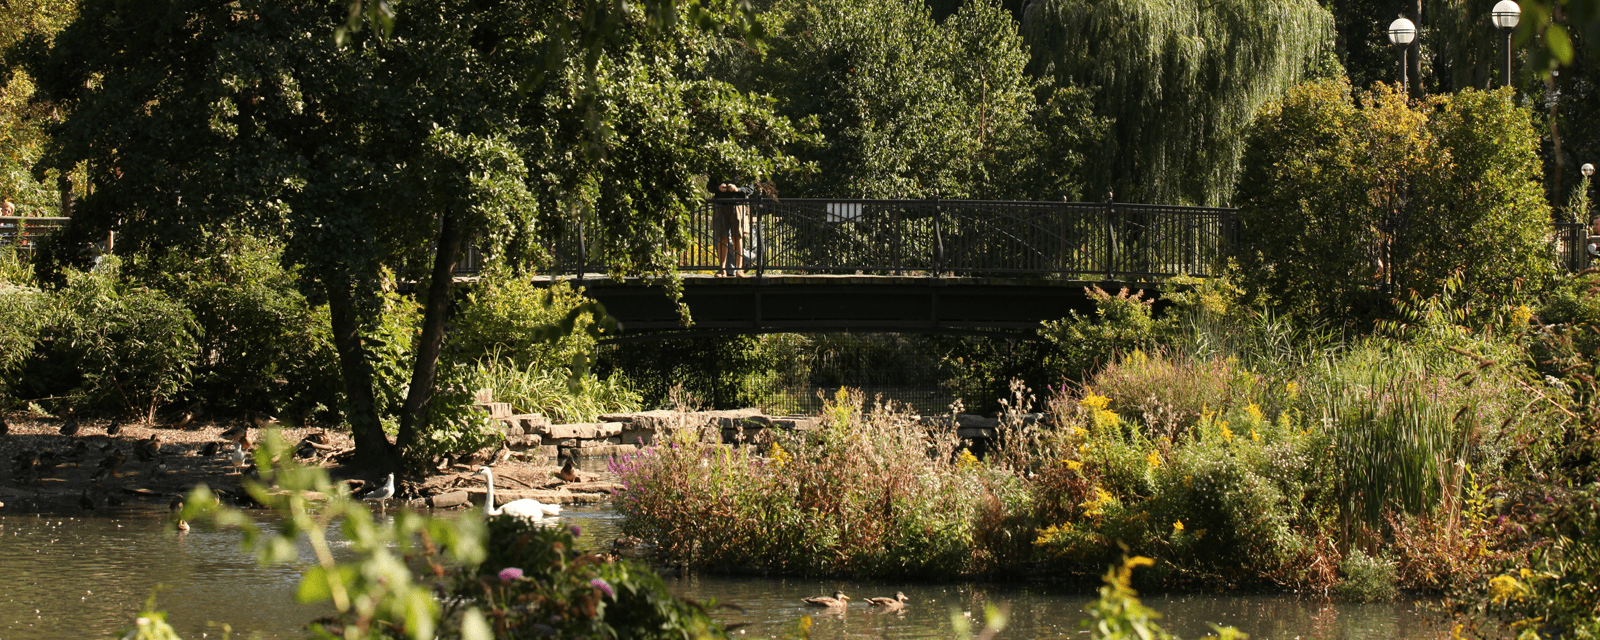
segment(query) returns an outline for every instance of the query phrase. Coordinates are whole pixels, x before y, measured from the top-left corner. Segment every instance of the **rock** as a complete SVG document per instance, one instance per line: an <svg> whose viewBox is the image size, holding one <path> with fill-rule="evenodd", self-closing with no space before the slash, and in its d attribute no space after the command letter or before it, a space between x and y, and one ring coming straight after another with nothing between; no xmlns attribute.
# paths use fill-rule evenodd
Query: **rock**
<svg viewBox="0 0 1600 640"><path fill-rule="evenodd" d="M749 429L763 429L773 426L773 420L763 415L748 416L739 418L725 417L719 417L717 420L717 425L724 429L736 429L740 428Z"/></svg>
<svg viewBox="0 0 1600 640"><path fill-rule="evenodd" d="M502 421L503 432L509 437L522 436L525 432L519 423L508 421Z"/></svg>
<svg viewBox="0 0 1600 640"><path fill-rule="evenodd" d="M956 418L957 426L964 428L971 428L994 429L999 427L999 420L995 418L989 418L973 414L959 414Z"/></svg>
<svg viewBox="0 0 1600 640"><path fill-rule="evenodd" d="M544 433L545 438L561 440L574 438L585 439L600 439L620 435L623 428L623 423L617 422L599 422L595 423L585 423L554 425L550 425Z"/></svg>
<svg viewBox="0 0 1600 640"><path fill-rule="evenodd" d="M574 449L570 450L570 454L580 457L602 457L628 454L637 451L638 447L633 444L605 444L594 446Z"/></svg>
<svg viewBox="0 0 1600 640"><path fill-rule="evenodd" d="M592 481L594 482L574 482L563 485L564 489L577 493L600 493L613 494L622 489L622 484L615 482Z"/></svg>
<svg viewBox="0 0 1600 640"><path fill-rule="evenodd" d="M995 429L987 428L971 428L964 427L956 429L958 437L965 439L984 439L993 438L995 433Z"/></svg>
<svg viewBox="0 0 1600 640"><path fill-rule="evenodd" d="M816 417L792 416L785 416L787 417L772 418L771 422L774 427L778 428L791 429L805 431L815 430L821 424L821 419Z"/></svg>
<svg viewBox="0 0 1600 640"><path fill-rule="evenodd" d="M492 389L488 388L478 389L474 394L474 403L480 405L488 404L493 402L494 394Z"/></svg>
<svg viewBox="0 0 1600 640"><path fill-rule="evenodd" d="M511 417L511 419L518 421L525 433L533 434L536 433L545 433L551 423L549 419L540 414L522 414Z"/></svg>
<svg viewBox="0 0 1600 640"><path fill-rule="evenodd" d="M470 503L469 494L465 491L453 491L433 496L427 499L428 505L435 508L445 508L462 506Z"/></svg>
<svg viewBox="0 0 1600 640"><path fill-rule="evenodd" d="M491 418L496 419L502 419L510 417L513 413L510 403L488 402L490 403L481 403L474 405L484 409L489 412Z"/></svg>
<svg viewBox="0 0 1600 640"><path fill-rule="evenodd" d="M622 443L643 446L647 446L653 443L655 432L648 430L641 430L625 429L620 435Z"/></svg>
<svg viewBox="0 0 1600 640"><path fill-rule="evenodd" d="M578 440L575 438L569 438L559 439L545 434L545 436L541 436L542 440L541 444L545 446L554 446L564 448L574 448L578 446Z"/></svg>

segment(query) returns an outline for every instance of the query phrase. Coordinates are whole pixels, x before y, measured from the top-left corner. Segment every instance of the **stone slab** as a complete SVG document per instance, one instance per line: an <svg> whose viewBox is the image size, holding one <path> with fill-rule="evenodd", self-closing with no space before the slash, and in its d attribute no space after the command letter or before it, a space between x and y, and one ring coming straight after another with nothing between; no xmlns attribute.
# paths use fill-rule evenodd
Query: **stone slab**
<svg viewBox="0 0 1600 640"><path fill-rule="evenodd" d="M444 508L462 506L470 503L468 493L464 491L453 491L429 497L427 500L429 506L436 508Z"/></svg>
<svg viewBox="0 0 1600 640"><path fill-rule="evenodd" d="M548 439L562 440L575 438L582 439L599 439L620 435L623 429L623 423L617 422L597 422L595 423L583 423L550 425L542 434Z"/></svg>
<svg viewBox="0 0 1600 640"><path fill-rule="evenodd" d="M956 416L957 426L964 428L973 428L994 429L999 427L999 419L973 414L960 414Z"/></svg>
<svg viewBox="0 0 1600 640"><path fill-rule="evenodd" d="M656 431L651 430L644 430L624 429L620 435L622 443L643 446L647 446L654 443Z"/></svg>
<svg viewBox="0 0 1600 640"><path fill-rule="evenodd" d="M989 428L964 427L956 429L958 437L965 439L986 439L993 438L996 430Z"/></svg>
<svg viewBox="0 0 1600 640"><path fill-rule="evenodd" d="M491 402L487 403L479 403L475 405L487 411L492 419L502 419L510 417L513 413L512 406L508 403Z"/></svg>
<svg viewBox="0 0 1600 640"><path fill-rule="evenodd" d="M579 457L603 457L629 454L637 451L638 447L632 444L607 444L590 447L580 448L570 450L570 453Z"/></svg>

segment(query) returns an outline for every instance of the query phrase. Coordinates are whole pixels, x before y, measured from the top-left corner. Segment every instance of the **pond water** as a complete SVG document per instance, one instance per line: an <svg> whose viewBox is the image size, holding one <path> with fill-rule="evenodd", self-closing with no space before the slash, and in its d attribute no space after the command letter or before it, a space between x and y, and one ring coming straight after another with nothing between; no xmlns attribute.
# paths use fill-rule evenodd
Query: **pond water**
<svg viewBox="0 0 1600 640"><path fill-rule="evenodd" d="M140 604L153 594L170 621L185 638L221 637L220 623L230 624L235 637L296 638L305 623L329 612L323 608L296 604L292 597L303 565L257 566L252 555L241 551L238 532L197 527L183 535L164 530L164 510L122 512L91 517L0 515L0 640L111 636L128 626ZM728 623L743 623L735 637L773 638L793 629L803 616L813 615L812 638L951 638L953 615L981 619L985 602L1010 608L1010 624L999 638L1078 638L1081 608L1091 595L1028 586L870 582L693 575L667 580L675 591L691 598L736 604L744 611L724 610L721 615ZM1277 595L1197 595L1150 596L1144 601L1163 613L1165 626L1186 639L1209 633L1209 623L1234 625L1257 639L1415 639L1448 637L1448 631L1424 618L1413 603L1338 605ZM838 589L860 599L904 591L912 600L903 614L878 614L856 605L842 616L821 615L801 602L804 597L828 593ZM570 507L562 519L583 528L582 540L598 545L615 537L620 518L608 506Z"/></svg>

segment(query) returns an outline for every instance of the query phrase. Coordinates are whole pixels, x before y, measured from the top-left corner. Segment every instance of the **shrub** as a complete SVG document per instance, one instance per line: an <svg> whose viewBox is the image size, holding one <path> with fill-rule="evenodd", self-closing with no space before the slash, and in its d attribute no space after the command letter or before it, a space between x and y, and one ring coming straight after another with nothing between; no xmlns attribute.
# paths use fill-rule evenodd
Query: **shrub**
<svg viewBox="0 0 1600 640"><path fill-rule="evenodd" d="M1397 595L1395 566L1392 561L1369 556L1358 549L1354 549L1340 562L1339 569L1342 577L1334 589L1334 594L1341 599L1356 602L1368 602L1392 600Z"/></svg>
<svg viewBox="0 0 1600 640"><path fill-rule="evenodd" d="M1142 291L1131 293L1125 288L1114 296L1096 286L1085 288L1087 295L1096 303L1095 317L1083 316L1074 311L1070 317L1055 321L1045 321L1039 333L1056 348L1056 353L1052 355L1052 368L1070 377L1079 379L1086 378L1096 370L1113 362L1116 355L1154 348L1157 337L1157 323L1150 313L1154 301L1145 299Z"/></svg>
<svg viewBox="0 0 1600 640"><path fill-rule="evenodd" d="M185 395L216 410L265 410L301 420L340 406L342 382L325 306L312 306L296 287L297 271L283 268L281 250L268 241L244 235L212 237L206 250L189 253L176 253L150 260L135 260L128 270L183 304L192 313L198 325L197 341L202 356L193 370L192 391Z"/></svg>
<svg viewBox="0 0 1600 640"><path fill-rule="evenodd" d="M565 282L539 288L526 278L518 277L502 268L491 268L468 292L453 323L455 330L446 345L450 360L461 363L503 359L524 367L578 374L586 372L595 352L595 338L591 331L606 320L601 309Z"/></svg>
<svg viewBox="0 0 1600 640"><path fill-rule="evenodd" d="M0 286L0 383L7 392L12 391L17 382L17 377L29 358L35 352L41 332L47 324L51 314L49 295L34 288Z"/></svg>
<svg viewBox="0 0 1600 640"><path fill-rule="evenodd" d="M603 379L591 374L574 377L563 371L543 367L536 363L522 365L508 358L490 356L474 365L469 379L471 388L487 388L493 390L496 400L513 404L519 410L540 413L559 423L594 422L603 413L638 411L641 407L640 397L618 373Z"/></svg>
<svg viewBox="0 0 1600 640"><path fill-rule="evenodd" d="M704 566L757 566L784 574L948 575L973 571L978 565L973 546L975 517L989 495L1006 496L1010 481L985 469L975 458L954 456L954 437L934 437L911 417L879 407L864 409L860 394L844 395L824 409L829 418L819 432L778 435L764 457L749 447L733 448L707 442L719 440L716 429L704 435L689 429L612 465L625 488L618 498L626 532L655 541L666 558Z"/></svg>
<svg viewBox="0 0 1600 640"><path fill-rule="evenodd" d="M1308 83L1262 109L1253 126L1242 164L1238 201L1243 228L1242 262L1247 279L1284 309L1306 318L1321 317L1341 324L1388 315L1391 300L1412 289L1426 296L1440 292L1448 279L1460 276L1478 300L1526 301L1532 285L1542 283L1553 272L1554 260L1546 239L1550 215L1540 184L1539 138L1530 109L1514 103L1509 89L1487 92L1469 90L1412 103L1402 92L1383 85L1353 101L1349 85L1341 79Z"/></svg>
<svg viewBox="0 0 1600 640"><path fill-rule="evenodd" d="M189 385L198 354L197 336L199 329L188 309L159 291L122 280L118 258L108 257L90 272L67 271L65 285L56 297L57 312L47 332L62 367L79 375L79 383L69 393L71 405L81 408L113 408L123 412L151 417L159 405L183 391Z"/></svg>

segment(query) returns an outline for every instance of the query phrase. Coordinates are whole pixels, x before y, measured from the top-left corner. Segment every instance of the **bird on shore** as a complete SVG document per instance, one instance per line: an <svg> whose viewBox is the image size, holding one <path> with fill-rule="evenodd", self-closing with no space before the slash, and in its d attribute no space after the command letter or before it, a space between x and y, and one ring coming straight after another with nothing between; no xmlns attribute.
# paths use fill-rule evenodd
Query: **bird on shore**
<svg viewBox="0 0 1600 640"><path fill-rule="evenodd" d="M37 460L39 468L44 469L49 469L55 467L63 461L60 456L53 451L46 450L38 454Z"/></svg>
<svg viewBox="0 0 1600 640"><path fill-rule="evenodd" d="M95 510L96 506L93 500L89 496L86 490L80 495L79 505L83 510L88 511Z"/></svg>
<svg viewBox="0 0 1600 640"><path fill-rule="evenodd" d="M330 444L330 439L325 431L309 432L304 436L304 440L315 444L324 445Z"/></svg>
<svg viewBox="0 0 1600 640"><path fill-rule="evenodd" d="M194 417L194 412L192 411L186 411L178 416L168 427L176 429L185 427L193 421Z"/></svg>
<svg viewBox="0 0 1600 640"><path fill-rule="evenodd" d="M251 423L258 428L265 428L279 424L279 420L275 417L265 413L259 412L252 412L251 417Z"/></svg>
<svg viewBox="0 0 1600 640"><path fill-rule="evenodd" d="M231 453L231 460L236 467L241 467L245 465L246 457L243 445L235 443Z"/></svg>
<svg viewBox="0 0 1600 640"><path fill-rule="evenodd" d="M120 506L124 504L124 501L113 494L107 492L105 499L107 506Z"/></svg>
<svg viewBox="0 0 1600 640"><path fill-rule="evenodd" d="M113 420L106 428L105 432L108 437L117 437L120 433L122 429L122 423L118 420Z"/></svg>
<svg viewBox="0 0 1600 640"><path fill-rule="evenodd" d="M10 430L10 426L8 422L2 418L0 418L0 436L7 435Z"/></svg>
<svg viewBox="0 0 1600 640"><path fill-rule="evenodd" d="M561 469L556 473L556 477L567 482L580 482L582 479L576 469L572 458L566 458L565 462Z"/></svg>
<svg viewBox="0 0 1600 640"><path fill-rule="evenodd" d="M199 452L199 455L203 457L213 457L220 451L220 442L213 441L205 444Z"/></svg>
<svg viewBox="0 0 1600 640"><path fill-rule="evenodd" d="M474 475L482 475L486 477L487 485L487 495L485 505L485 513L490 516L507 515L527 519L541 519L547 516L554 517L560 514L562 508L558 505L547 505L530 498L519 499L499 507L495 506L495 491L492 471L490 467L483 467Z"/></svg>
<svg viewBox="0 0 1600 640"><path fill-rule="evenodd" d="M806 598L802 601L811 606L834 608L845 608L848 603L849 597L841 591L836 591L831 597L827 596L819 596Z"/></svg>
<svg viewBox="0 0 1600 640"><path fill-rule="evenodd" d="M114 448L100 464L100 467L114 474L116 470L122 463L126 461L126 454L119 448Z"/></svg>
<svg viewBox="0 0 1600 640"><path fill-rule="evenodd" d="M903 609L906 603L910 599L902 592L897 592L894 598L884 597L878 597L868 598L866 601L869 606L881 608L885 610L891 611Z"/></svg>
<svg viewBox="0 0 1600 640"><path fill-rule="evenodd" d="M161 450L160 438L158 434L151 434L148 439L139 441L134 451L141 461L148 462L160 456Z"/></svg>
<svg viewBox="0 0 1600 640"><path fill-rule="evenodd" d="M70 451L62 457L62 461L80 466L85 458L89 455L89 448L88 443L83 440L77 440Z"/></svg>
<svg viewBox="0 0 1600 640"><path fill-rule="evenodd" d="M358 494L356 497L365 501L382 501L387 500L393 497L395 492L394 487L394 474L390 473L387 477L385 484L380 487L376 487Z"/></svg>
<svg viewBox="0 0 1600 640"><path fill-rule="evenodd" d="M241 443L248 439L249 424L241 423L233 426L224 431L220 434L220 438L225 441L237 443Z"/></svg>
<svg viewBox="0 0 1600 640"><path fill-rule="evenodd" d="M75 437L79 432L82 427L76 418L70 417L59 427L58 431L61 435L69 437Z"/></svg>

